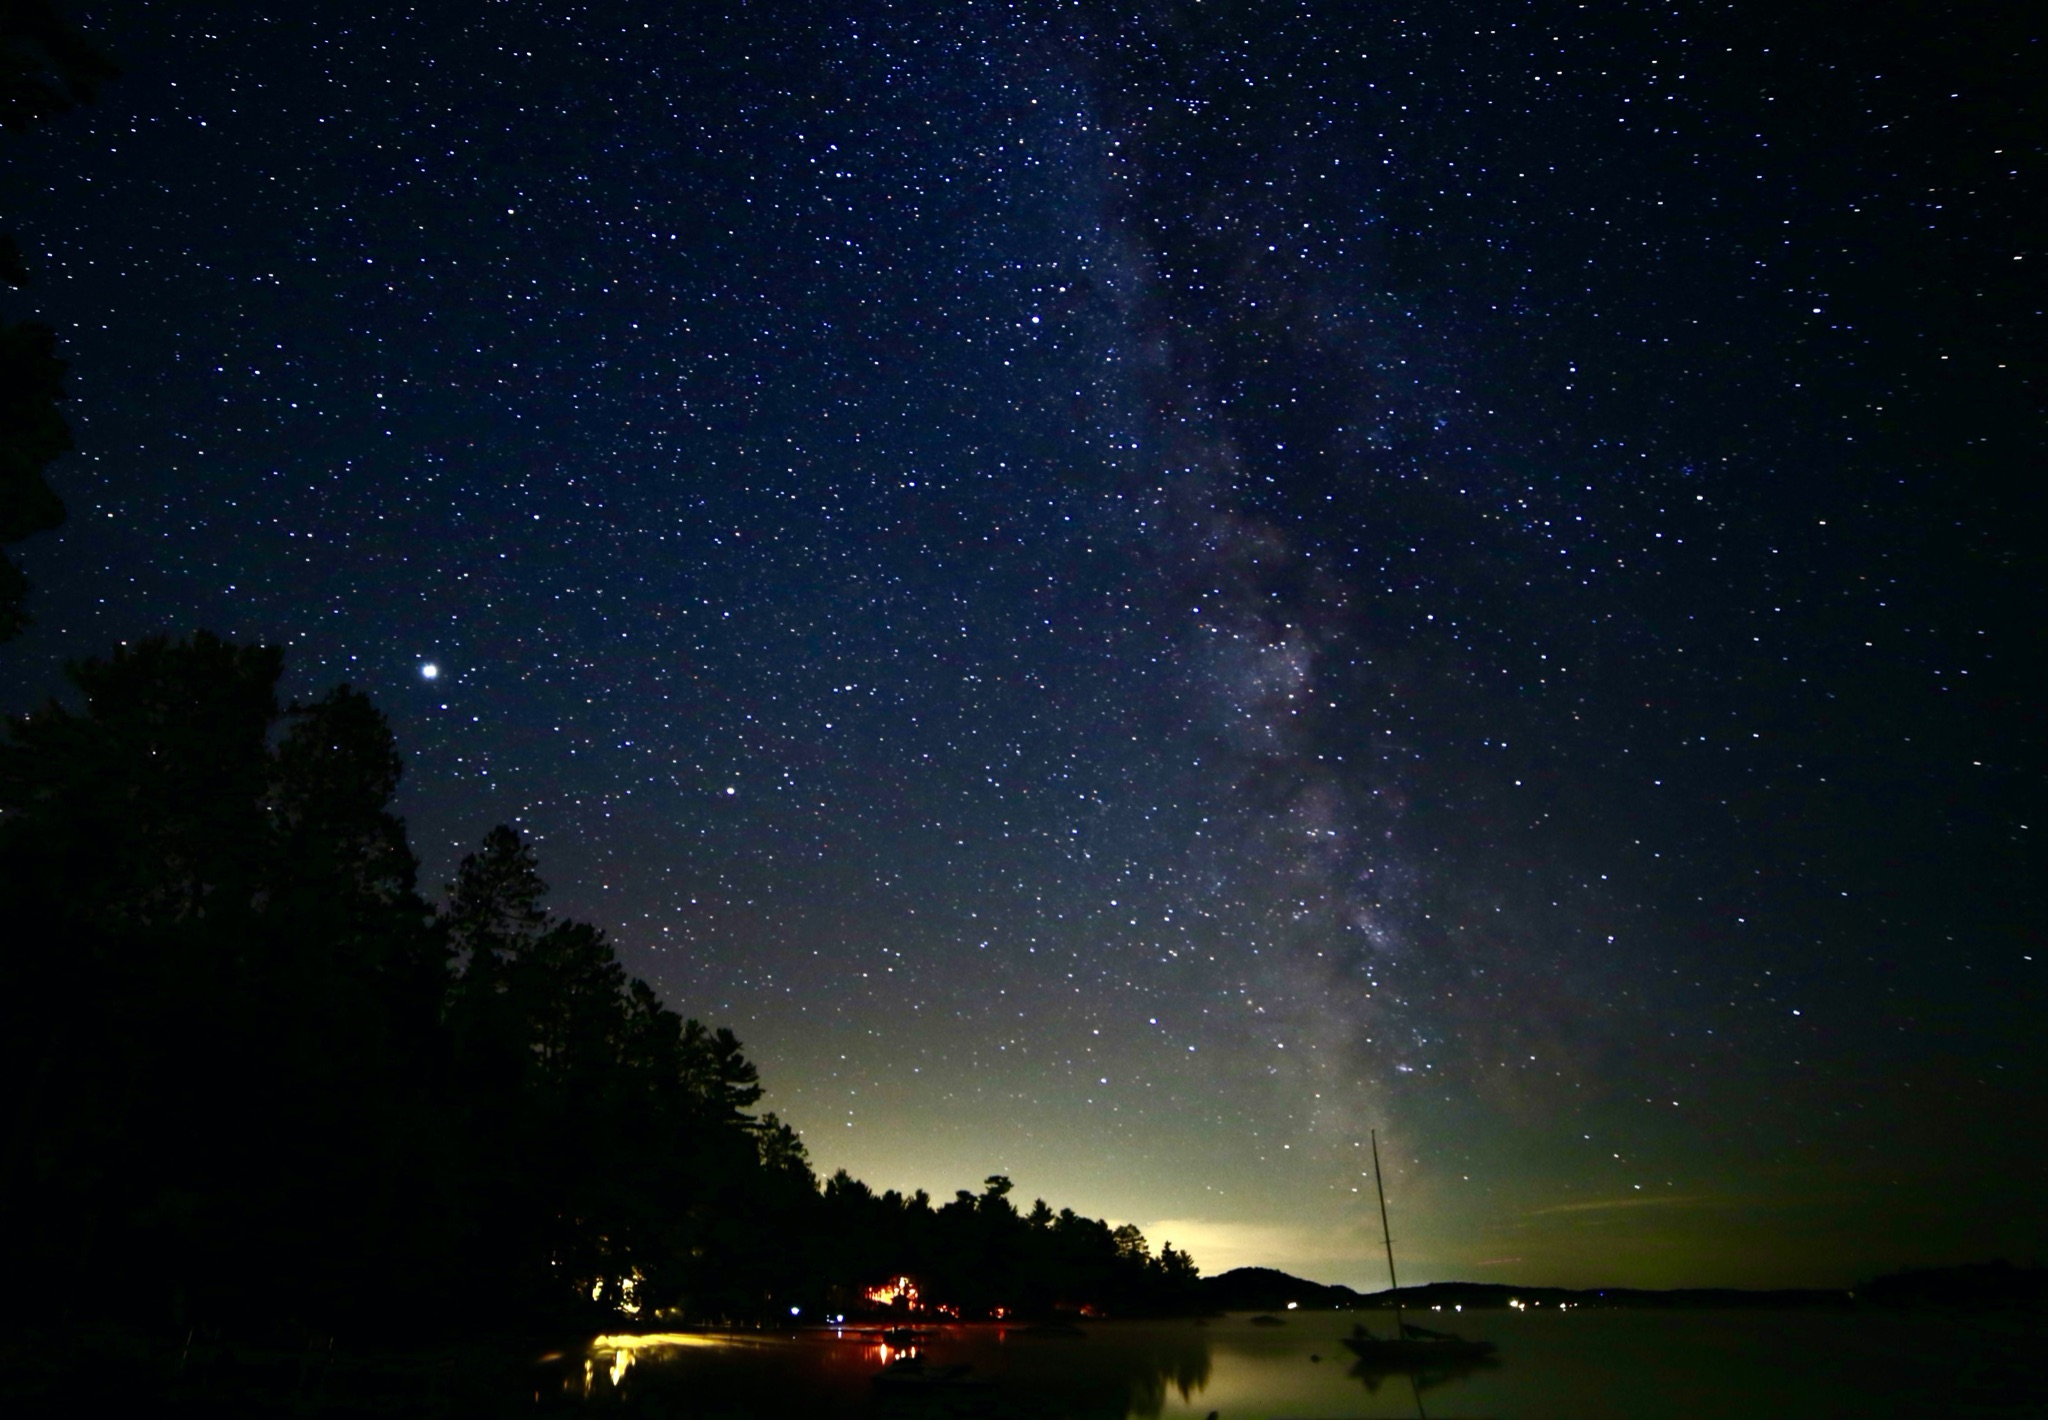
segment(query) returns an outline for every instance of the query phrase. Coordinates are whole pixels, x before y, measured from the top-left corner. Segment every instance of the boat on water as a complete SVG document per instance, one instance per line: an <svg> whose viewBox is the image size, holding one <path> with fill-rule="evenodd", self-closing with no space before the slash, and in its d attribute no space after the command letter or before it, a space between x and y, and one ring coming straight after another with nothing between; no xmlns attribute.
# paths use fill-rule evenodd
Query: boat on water
<svg viewBox="0 0 2048 1420"><path fill-rule="evenodd" d="M1391 1337L1375 1335L1359 1324L1342 1341L1360 1360L1380 1369L1395 1370L1452 1368L1466 1365L1492 1357L1497 1349L1495 1343L1400 1323L1398 1335Z"/></svg>
<svg viewBox="0 0 2048 1420"><path fill-rule="evenodd" d="M1375 1129L1372 1133L1373 1170L1382 1219L1383 1237L1389 1268L1390 1287L1395 1297L1395 1328L1392 1336L1379 1336L1356 1323L1351 1334L1342 1341L1369 1368L1390 1371L1469 1367L1492 1357L1497 1349L1493 1342L1469 1338L1406 1323L1399 1304L1399 1292Z"/></svg>

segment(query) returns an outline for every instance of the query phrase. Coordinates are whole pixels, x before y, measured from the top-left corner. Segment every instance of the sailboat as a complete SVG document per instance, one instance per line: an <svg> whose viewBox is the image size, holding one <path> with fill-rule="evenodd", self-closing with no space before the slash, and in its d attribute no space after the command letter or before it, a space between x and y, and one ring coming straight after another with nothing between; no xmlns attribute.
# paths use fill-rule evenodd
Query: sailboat
<svg viewBox="0 0 2048 1420"><path fill-rule="evenodd" d="M1343 1342L1368 1367L1383 1370L1415 1370L1469 1366L1491 1357L1497 1348L1493 1342L1467 1338L1406 1323L1399 1304L1398 1288L1375 1129L1372 1133L1373 1166L1389 1269L1390 1284L1395 1296L1396 1330L1392 1337L1377 1336L1359 1324Z"/></svg>

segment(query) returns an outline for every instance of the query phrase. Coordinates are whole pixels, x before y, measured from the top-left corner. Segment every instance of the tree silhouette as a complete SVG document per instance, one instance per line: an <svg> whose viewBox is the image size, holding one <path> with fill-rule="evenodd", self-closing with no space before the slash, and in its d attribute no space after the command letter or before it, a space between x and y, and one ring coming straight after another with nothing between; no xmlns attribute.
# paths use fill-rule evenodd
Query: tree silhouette
<svg viewBox="0 0 2048 1420"><path fill-rule="evenodd" d="M0 321L0 641L10 639L26 627L29 583L4 547L61 525L66 509L45 478L45 469L75 445L58 405L64 398L64 363L56 356L56 332L44 323ZM0 238L0 282L13 288L26 284L27 274L12 239Z"/></svg>
<svg viewBox="0 0 2048 1420"><path fill-rule="evenodd" d="M25 132L93 97L99 84L118 76L119 70L45 0L11 0L0 12L0 127L15 133Z"/></svg>
<svg viewBox="0 0 2048 1420"><path fill-rule="evenodd" d="M283 659L275 649L235 647L203 633L186 643L151 641L69 668L83 707L55 704L10 722L0 764L0 911L15 929L0 963L8 1067L26 1080L5 1180L8 1206L42 1223L9 1239L20 1262L50 1268L57 1281L39 1302L61 1314L124 1282L147 1313L250 1315L283 1256L296 1258L293 1285L312 1311L347 1309L381 1286L395 1235L414 1241L434 1230L406 1223L422 1099L412 1070L439 1005L427 984L434 948L402 830L384 808L398 774L388 732L367 702L345 691L283 716L274 694Z"/></svg>
<svg viewBox="0 0 2048 1420"><path fill-rule="evenodd" d="M27 624L28 581L4 547L62 524L65 507L45 478L47 467L75 446L58 406L65 396L55 332L43 323L0 320L0 642L17 635ZM94 95L97 85L119 72L44 0L11 0L0 8L0 128L21 135ZM12 237L0 235L0 284L16 289L28 283L26 266Z"/></svg>
<svg viewBox="0 0 2048 1420"><path fill-rule="evenodd" d="M448 905L444 918L452 943L462 963L464 976L480 988L504 989L504 963L533 942L546 925L548 913L541 903L547 892L533 852L512 828L501 824L488 832L479 851L463 858L456 879L448 888Z"/></svg>
<svg viewBox="0 0 2048 1420"><path fill-rule="evenodd" d="M184 642L152 640L68 668L76 698L9 720L0 757L0 1059L11 1082L0 1187L4 1276L38 1283L0 1290L17 1324L94 1316L116 1294L134 1325L168 1334L276 1334L280 1325L340 1332L615 1325L623 1316L739 1321L854 1306L884 1277L915 1275L927 1302L966 1318L1082 1307L1137 1313L1195 1304L1193 1263L1169 1244L1155 1260L1141 1233L1036 1202L1021 1215L1003 1174L935 1209L926 1193L877 1195L841 1170L819 1186L798 1133L773 1114L757 1115L761 1076L731 1031L681 1016L626 972L600 928L551 916L536 854L514 829L500 825L461 864L438 913L417 894L417 865L390 804L402 771L390 730L369 700L346 687L280 710L281 653L200 634Z"/></svg>

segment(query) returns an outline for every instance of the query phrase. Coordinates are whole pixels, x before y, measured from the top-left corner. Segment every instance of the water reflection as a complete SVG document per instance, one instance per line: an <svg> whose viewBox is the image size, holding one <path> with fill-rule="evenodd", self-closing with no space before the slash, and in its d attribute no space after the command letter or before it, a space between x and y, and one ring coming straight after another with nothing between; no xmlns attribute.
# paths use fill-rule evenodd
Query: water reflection
<svg viewBox="0 0 2048 1420"><path fill-rule="evenodd" d="M1398 1376L1408 1387L1418 1392L1427 1390L1498 1368L1502 1362L1498 1356L1483 1356L1449 1364L1439 1363L1425 1365L1391 1366L1360 1360L1353 1363L1347 1374L1363 1383L1368 1393L1377 1394L1382 1384Z"/></svg>
<svg viewBox="0 0 2048 1420"><path fill-rule="evenodd" d="M581 1398L587 1401L622 1392L629 1371L641 1360L659 1360L683 1351L719 1351L746 1343L732 1337L698 1333L667 1332L599 1335L591 1340L581 1359ZM541 1359L544 1368L566 1359L558 1353ZM573 1374L564 1377L563 1390L569 1390L574 1386Z"/></svg>
<svg viewBox="0 0 2048 1420"><path fill-rule="evenodd" d="M1208 1339L1166 1337L1151 1347L1130 1352L1133 1364L1126 1385L1122 1415L1149 1419L1159 1416L1166 1405L1167 1389L1170 1385L1184 1403L1209 1386L1213 1365Z"/></svg>
<svg viewBox="0 0 2048 1420"><path fill-rule="evenodd" d="M540 1409L581 1412L619 1405L654 1420L690 1417L856 1416L882 1420L940 1415L1009 1420L1201 1420L1213 1411L1230 1420L1319 1415L1568 1414L1583 1420L1712 1420L1747 1413L2042 1415L2040 1373L2022 1368L2018 1335L2005 1345L1953 1320L1883 1314L1687 1313L1588 1310L1556 1315L1530 1310L1464 1316L1467 1332L1496 1342L1511 1365L1481 1358L1405 1371L1344 1354L1353 1315L1290 1313L1282 1327L1255 1327L1242 1315L1195 1323L1086 1323L1076 1329L952 1325L890 1338L881 1328L775 1333L677 1333L603 1338L555 1356L548 1376L527 1393ZM935 1371L962 1365L987 1386L891 1396L873 1377L908 1354Z"/></svg>
<svg viewBox="0 0 2048 1420"><path fill-rule="evenodd" d="M794 1333L667 1333L599 1336L581 1350L545 1358L555 1382L537 1388L535 1398L582 1411L621 1405L654 1417L830 1415L990 1417L994 1420L1147 1420L1192 1408L1212 1381L1214 1362L1206 1334L1192 1327L1083 1329L1068 1326L893 1329L836 1328Z"/></svg>
<svg viewBox="0 0 2048 1420"><path fill-rule="evenodd" d="M871 1414L886 1420L943 1414L1004 1420L1153 1420L1175 1403L1189 1407L1211 1382L1213 1362L1207 1338L1193 1328L1153 1329L1045 1325L950 1329L923 1338L917 1355L935 1376L951 1376L951 1382L926 1388L878 1385Z"/></svg>

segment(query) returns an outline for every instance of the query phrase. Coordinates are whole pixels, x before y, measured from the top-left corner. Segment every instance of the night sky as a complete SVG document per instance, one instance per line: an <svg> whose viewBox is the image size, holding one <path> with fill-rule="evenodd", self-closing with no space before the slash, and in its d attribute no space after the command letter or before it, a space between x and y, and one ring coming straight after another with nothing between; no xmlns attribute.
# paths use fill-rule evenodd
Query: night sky
<svg viewBox="0 0 2048 1420"><path fill-rule="evenodd" d="M6 709L56 692L62 660L197 627L288 646L294 695L349 681L388 713L409 766L400 801L431 885L500 820L535 839L557 911L595 921L678 1010L735 1028L818 1167L944 1198L988 1176L1189 1249L1208 1273L1248 1262L1383 1287L1364 1141L1379 1128L1403 1280L1836 1285L1904 1264L2043 1254L2041 282L2042 28L1993 8L1646 4L921 4L135 3L69 7L125 71L92 105L4 148L6 216L37 278L9 307L59 326L80 450L51 471L70 522L19 547L39 625L0 653Z"/></svg>

